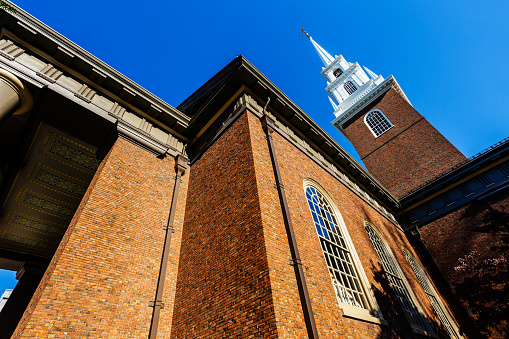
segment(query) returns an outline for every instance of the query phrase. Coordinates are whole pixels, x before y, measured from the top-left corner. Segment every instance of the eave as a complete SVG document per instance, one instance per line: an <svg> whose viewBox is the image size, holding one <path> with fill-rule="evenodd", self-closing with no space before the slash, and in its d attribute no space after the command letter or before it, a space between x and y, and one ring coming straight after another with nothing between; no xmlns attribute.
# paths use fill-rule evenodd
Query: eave
<svg viewBox="0 0 509 339"><path fill-rule="evenodd" d="M2 23L2 29L0 37L7 36L25 49L36 53L58 67L63 71L72 75L98 92L107 95L113 100L118 102L128 109L142 116L164 130L182 136L189 123L189 118L176 109L142 87L80 47L58 33L17 6L13 5L15 12L0 11L0 19Z"/></svg>
<svg viewBox="0 0 509 339"><path fill-rule="evenodd" d="M297 135L302 138L329 161L349 176L351 180L362 187L389 209L394 212L399 211L399 203L373 176L350 155L315 122L244 57L241 54L176 108L191 117L189 129L193 131L193 135L199 134L201 129L206 128L206 123L215 116L219 108L237 92L242 87L263 107L270 96L270 103L267 109Z"/></svg>

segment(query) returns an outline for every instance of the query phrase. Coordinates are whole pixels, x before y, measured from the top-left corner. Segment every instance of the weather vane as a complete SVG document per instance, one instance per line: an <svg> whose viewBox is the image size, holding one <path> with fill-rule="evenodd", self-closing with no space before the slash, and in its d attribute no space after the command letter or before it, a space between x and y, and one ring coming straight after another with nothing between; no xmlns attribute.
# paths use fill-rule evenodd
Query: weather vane
<svg viewBox="0 0 509 339"><path fill-rule="evenodd" d="M309 35L304 29L302 25L302 30L301 37L304 33L306 36L306 38L307 36L310 41L312 38L313 37L309 36Z"/></svg>

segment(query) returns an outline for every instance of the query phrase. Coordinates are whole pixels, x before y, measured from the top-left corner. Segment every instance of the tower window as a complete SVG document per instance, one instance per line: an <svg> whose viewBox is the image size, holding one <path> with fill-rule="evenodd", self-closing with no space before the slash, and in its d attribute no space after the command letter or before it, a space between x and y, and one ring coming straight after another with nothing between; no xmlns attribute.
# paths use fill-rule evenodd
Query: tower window
<svg viewBox="0 0 509 339"><path fill-rule="evenodd" d="M354 93L357 89L357 87L351 81L347 81L344 85L344 88L346 92L350 95Z"/></svg>
<svg viewBox="0 0 509 339"><path fill-rule="evenodd" d="M305 190L306 196L316 229L319 240L337 298L342 303L360 308L370 309L368 302L359 277L358 270L355 265L352 251L349 245L350 240L345 227L341 227L342 220L338 218L338 212L334 211L332 205L316 187L308 186Z"/></svg>
<svg viewBox="0 0 509 339"><path fill-rule="evenodd" d="M342 72L341 68L337 68L333 71L333 75L337 78L343 74L343 70Z"/></svg>
<svg viewBox="0 0 509 339"><path fill-rule="evenodd" d="M364 120L366 124L375 137L378 137L384 133L388 130L393 127L393 125L380 110L374 110L367 113Z"/></svg>
<svg viewBox="0 0 509 339"><path fill-rule="evenodd" d="M407 260L415 274L421 286L425 292L431 304L433 309L441 321L445 329L451 338L458 338L457 333L452 324L453 322L450 316L443 306L436 293L436 292L427 277L424 271L415 259L408 250L404 249L403 248L403 252Z"/></svg>
<svg viewBox="0 0 509 339"><path fill-rule="evenodd" d="M410 289L403 277L401 270L392 252L383 240L381 236L371 222L365 220L364 222L366 230L374 248L381 262L383 270L403 310L406 317L412 326L432 332L429 324L426 319L417 307L410 293Z"/></svg>

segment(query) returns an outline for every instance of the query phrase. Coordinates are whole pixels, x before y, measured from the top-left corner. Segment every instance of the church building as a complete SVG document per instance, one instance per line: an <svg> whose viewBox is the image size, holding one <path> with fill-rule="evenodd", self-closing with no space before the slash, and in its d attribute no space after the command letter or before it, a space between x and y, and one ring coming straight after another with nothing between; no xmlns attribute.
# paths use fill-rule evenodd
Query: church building
<svg viewBox="0 0 509 339"><path fill-rule="evenodd" d="M476 310L452 288L463 281L457 270L458 259L477 250L485 261L501 253L490 245L504 244L494 229L508 208L509 144L508 139L468 160L414 108L393 76L385 78L340 55L333 57L309 37L321 61L333 110L332 123L353 143L366 167L362 166L289 98L240 54L177 107L171 106L16 6L14 12L0 11L0 268L17 271L18 283L0 314L0 338L471 338L476 338ZM483 234L472 225L488 227ZM504 335L495 325L493 335Z"/></svg>

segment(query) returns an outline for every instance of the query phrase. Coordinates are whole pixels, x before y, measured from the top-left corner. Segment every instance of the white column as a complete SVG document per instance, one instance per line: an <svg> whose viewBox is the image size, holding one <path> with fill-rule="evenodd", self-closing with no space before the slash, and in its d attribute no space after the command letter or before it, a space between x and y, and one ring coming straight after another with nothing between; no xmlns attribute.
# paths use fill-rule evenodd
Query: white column
<svg viewBox="0 0 509 339"><path fill-rule="evenodd" d="M23 83L13 74L1 68L0 69L0 123L1 123L14 114L21 114L30 110L33 105L33 100L31 94Z"/></svg>

